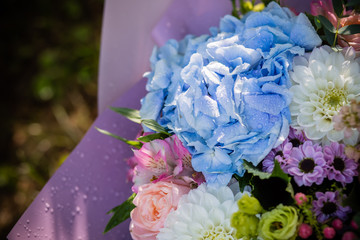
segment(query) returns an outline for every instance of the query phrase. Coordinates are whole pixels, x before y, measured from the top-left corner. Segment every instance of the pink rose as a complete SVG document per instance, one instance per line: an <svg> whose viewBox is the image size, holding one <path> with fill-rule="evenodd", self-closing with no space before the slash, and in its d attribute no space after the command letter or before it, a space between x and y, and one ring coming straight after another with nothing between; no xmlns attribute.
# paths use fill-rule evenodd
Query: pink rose
<svg viewBox="0 0 360 240"><path fill-rule="evenodd" d="M139 187L138 193L133 202L136 207L131 213L130 233L134 240L150 240L155 239L160 230L163 226L167 216L171 211L176 210L179 201L182 196L190 191L190 188L186 185L182 185L180 181L173 182L171 181L160 181L155 183L145 184Z"/></svg>

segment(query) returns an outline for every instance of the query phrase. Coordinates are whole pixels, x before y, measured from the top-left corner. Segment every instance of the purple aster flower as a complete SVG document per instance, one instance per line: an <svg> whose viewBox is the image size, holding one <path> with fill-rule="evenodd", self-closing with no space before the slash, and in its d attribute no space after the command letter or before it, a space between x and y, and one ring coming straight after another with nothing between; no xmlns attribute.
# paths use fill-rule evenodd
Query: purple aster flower
<svg viewBox="0 0 360 240"><path fill-rule="evenodd" d="M335 180L342 183L344 185L353 181L353 177L358 175L357 169L358 165L353 159L349 159L345 154L345 144L340 144L336 142L332 142L331 145L325 146L323 147L324 159L326 160L328 167L328 180Z"/></svg>
<svg viewBox="0 0 360 240"><path fill-rule="evenodd" d="M265 157L262 163L262 167L263 171L268 172L272 172L274 168L274 161L277 160L280 164L281 167L284 171L286 168L286 164L287 160L290 156L291 151L292 149L292 145L287 138L284 142L277 147L271 150L269 154Z"/></svg>
<svg viewBox="0 0 360 240"><path fill-rule="evenodd" d="M338 190L334 192L327 192L323 193L321 192L317 192L315 193L317 200L314 200L312 204L313 204L313 211L316 216L318 221L322 223L329 219L329 218L336 217L340 218L341 220L345 220L347 216L351 211L351 209L349 206L343 207L340 200L339 194Z"/></svg>
<svg viewBox="0 0 360 240"><path fill-rule="evenodd" d="M357 169L358 165L354 160L347 157L345 153L345 144L340 144L336 142L333 142L329 145L324 147L324 157L327 164L329 168L328 172L328 176L329 180L335 180L342 183L344 185L353 181L353 177L358 175Z"/></svg>
<svg viewBox="0 0 360 240"><path fill-rule="evenodd" d="M280 164L280 165L284 172L286 172L287 164L287 160L289 159L291 152L294 147L298 147L303 144L306 140L305 135L302 131L294 129L295 128L290 127L288 138L281 144L277 147L273 149L272 150L264 159L262 163L262 167L263 171L268 172L272 172L274 167L274 161L277 160Z"/></svg>
<svg viewBox="0 0 360 240"><path fill-rule="evenodd" d="M292 142L292 147L298 147L304 143L307 140L303 131L290 127L288 138L288 140L291 144Z"/></svg>
<svg viewBox="0 0 360 240"><path fill-rule="evenodd" d="M290 157L287 162L287 173L293 176L296 183L300 186L310 186L314 183L320 185L323 181L326 175L326 162L323 155L321 146L317 144L314 145L311 141L305 141L304 144L299 146L299 148L293 148L291 152Z"/></svg>

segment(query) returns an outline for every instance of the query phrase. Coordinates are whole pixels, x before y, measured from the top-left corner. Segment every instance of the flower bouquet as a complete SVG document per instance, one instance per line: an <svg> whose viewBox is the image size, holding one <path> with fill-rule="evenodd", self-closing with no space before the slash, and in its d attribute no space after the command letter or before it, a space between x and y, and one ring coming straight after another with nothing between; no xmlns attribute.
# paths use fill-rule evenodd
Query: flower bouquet
<svg viewBox="0 0 360 240"><path fill-rule="evenodd" d="M135 140L128 140L101 129L99 131L125 142L133 147L134 155L127 160L129 165L128 180L133 182L132 194L128 200L110 211L113 215L106 228L105 233L129 217L131 217L130 232L133 239L353 239L359 238L359 180L358 175L360 112L360 67L356 49L358 45L359 25L347 20L356 18L357 1L318 1L312 2L312 15L296 14L272 1L257 3L240 0L239 5L233 0L233 14L224 16L217 27L210 28L209 34L198 36L188 35L180 41L169 40L163 46L154 48L151 58L151 71L145 74L148 79L146 88L148 92L142 100L140 111L126 108L113 108L114 111L143 126L143 130Z"/></svg>
<svg viewBox="0 0 360 240"><path fill-rule="evenodd" d="M155 28L152 34L161 47L154 49L151 58L151 72L144 74L148 79L146 87L147 93L143 92L141 82L112 105L129 107L105 110L94 124L98 129L92 128L63 165L48 183L22 217L9 235L9 239L129 239L129 233L133 239L352 239L359 238L359 131L359 41L359 1L312 1L311 15L299 14L268 0L256 5L254 1L227 1L215 4L217 9L224 4L233 5L233 12L224 6L228 14L204 36L201 31L177 41L155 34L178 29L177 39L199 21L185 25L177 25L168 20L175 16L179 6L186 3L199 11L192 14L200 16L206 12L200 4L183 0L170 5L168 16L160 21L161 30ZM100 74L106 74L120 59L102 60L103 64ZM120 91L111 82L101 94L110 101L114 91ZM123 144L106 135L110 135L132 146L133 152L130 156ZM136 54L132 48L126 60L131 73L131 58ZM116 51L119 47L114 44L107 44L108 51ZM122 158L128 157L129 171L124 168ZM140 111L128 108L139 108L139 96L144 96ZM119 1L108 1L107 10ZM144 128L133 141L139 128L138 122ZM135 123L118 116L115 112L120 113ZM159 5L154 11L167 7ZM115 19L117 12L107 19ZM149 12L135 9L142 14ZM217 19L212 16L203 20ZM107 35L104 42L111 40Z"/></svg>

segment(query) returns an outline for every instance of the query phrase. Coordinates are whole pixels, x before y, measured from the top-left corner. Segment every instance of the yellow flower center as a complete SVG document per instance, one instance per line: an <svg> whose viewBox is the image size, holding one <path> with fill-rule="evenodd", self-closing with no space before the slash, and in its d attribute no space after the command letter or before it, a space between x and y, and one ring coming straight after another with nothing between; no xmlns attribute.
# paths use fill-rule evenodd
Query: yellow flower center
<svg viewBox="0 0 360 240"><path fill-rule="evenodd" d="M325 108L329 110L338 112L342 106L343 106L349 103L346 97L347 96L347 92L343 89L333 88L331 89L327 89L325 93L325 96L322 98L321 103L323 106Z"/></svg>

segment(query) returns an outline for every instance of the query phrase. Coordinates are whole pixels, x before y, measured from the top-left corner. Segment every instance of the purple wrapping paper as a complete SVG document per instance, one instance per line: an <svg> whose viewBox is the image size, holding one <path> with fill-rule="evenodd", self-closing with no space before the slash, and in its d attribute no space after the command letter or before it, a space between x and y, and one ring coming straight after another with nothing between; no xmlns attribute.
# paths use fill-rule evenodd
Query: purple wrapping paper
<svg viewBox="0 0 360 240"><path fill-rule="evenodd" d="M154 0L150 1L136 0L107 0L105 5L99 73L99 116L82 140L63 164L48 182L8 235L8 239L52 239L61 240L82 239L131 239L128 229L129 221L123 223L103 236L103 231L110 217L106 212L115 206L123 202L131 193L131 185L125 182L127 171L127 166L124 159L131 155L130 147L119 141L99 133L94 126L104 129L129 139L134 138L140 129L138 125L107 109L109 105L122 107L139 108L140 104L139 100L145 95L145 80L138 82L142 74L149 69L148 61L154 42L162 44L170 38L180 39L189 33L197 35L207 33L210 26L217 26L220 18L231 11L230 0ZM310 0L300 2L292 1L285 1L291 6L300 10L308 9Z"/></svg>

